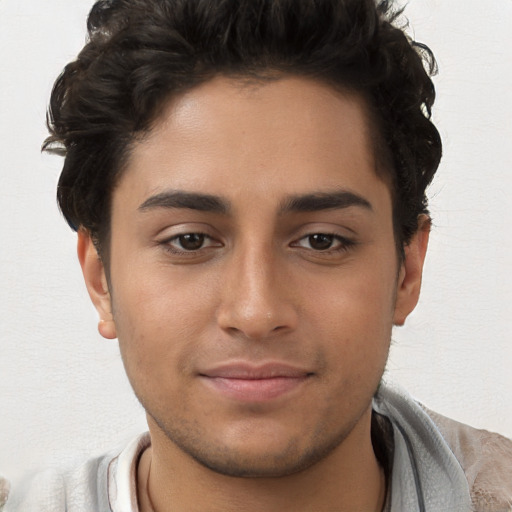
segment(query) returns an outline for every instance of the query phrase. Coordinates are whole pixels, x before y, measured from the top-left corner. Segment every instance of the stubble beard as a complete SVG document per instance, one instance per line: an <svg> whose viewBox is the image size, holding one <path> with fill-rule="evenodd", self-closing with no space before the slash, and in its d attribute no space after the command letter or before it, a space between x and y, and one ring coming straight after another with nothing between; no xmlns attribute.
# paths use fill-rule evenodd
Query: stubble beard
<svg viewBox="0 0 512 512"><path fill-rule="evenodd" d="M141 402L148 415L171 443L183 453L204 467L216 473L226 476L240 478L277 478L289 476L307 470L327 457L337 449L346 439L371 405L372 396L367 405L351 423L347 425L340 421L340 428L329 435L325 434L333 429L322 423L318 425L307 446L301 446L300 439L292 439L277 452L263 451L259 454L246 454L237 449L221 443L216 444L203 434L204 428L186 421L177 421L175 417L173 424L169 425L154 414Z"/></svg>

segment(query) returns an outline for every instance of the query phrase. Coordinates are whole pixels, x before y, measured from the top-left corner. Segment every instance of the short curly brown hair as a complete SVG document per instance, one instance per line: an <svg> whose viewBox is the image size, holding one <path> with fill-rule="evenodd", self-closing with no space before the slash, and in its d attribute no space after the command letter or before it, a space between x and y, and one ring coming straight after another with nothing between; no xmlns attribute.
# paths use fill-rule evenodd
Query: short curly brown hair
<svg viewBox="0 0 512 512"><path fill-rule="evenodd" d="M441 141L437 130L430 120L435 91L430 77L437 69L432 53L427 47L410 39L395 23L398 15L388 1L362 0L103 0L95 2L88 19L88 41L76 60L68 64L54 85L48 116L49 136L42 149L65 154L65 160L57 191L59 206L71 227L89 229L102 253L109 233L111 194L134 140L149 132L164 102L177 93L189 89L218 75L263 79L270 74L306 76L360 94L366 99L373 123L375 150L385 162L392 190L395 236L400 254L418 228L418 215L427 212L426 188L436 172L441 156Z"/></svg>

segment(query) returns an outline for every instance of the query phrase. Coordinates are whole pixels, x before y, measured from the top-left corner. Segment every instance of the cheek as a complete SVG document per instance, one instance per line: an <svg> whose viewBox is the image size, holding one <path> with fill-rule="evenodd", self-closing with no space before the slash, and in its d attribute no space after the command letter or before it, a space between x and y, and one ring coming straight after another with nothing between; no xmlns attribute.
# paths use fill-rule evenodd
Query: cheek
<svg viewBox="0 0 512 512"><path fill-rule="evenodd" d="M377 366L382 366L381 360L386 358L391 336L396 282L393 271L386 271L381 267L368 267L360 272L355 268L342 270L337 276L325 280L322 287L318 288L318 283L311 283L308 299L309 320L313 322L312 329L321 334L321 338L326 341L333 357L342 361L361 361L361 367L365 368L374 361ZM317 289L316 293L312 292L313 286Z"/></svg>
<svg viewBox="0 0 512 512"><path fill-rule="evenodd" d="M131 264L130 269L130 277L123 277L122 268L116 276L112 276L114 317L122 356L129 377L139 379L144 375L161 382L167 381L173 372L186 372L199 350L199 343L213 318L212 307L211 287L201 279L195 285L167 269L159 269L153 272L144 271Z"/></svg>

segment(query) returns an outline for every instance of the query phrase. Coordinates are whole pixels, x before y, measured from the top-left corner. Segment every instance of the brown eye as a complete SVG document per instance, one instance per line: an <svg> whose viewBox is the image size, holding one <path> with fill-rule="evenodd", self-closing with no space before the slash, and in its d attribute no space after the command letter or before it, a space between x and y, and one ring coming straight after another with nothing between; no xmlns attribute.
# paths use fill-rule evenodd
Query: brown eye
<svg viewBox="0 0 512 512"><path fill-rule="evenodd" d="M211 253L211 249L220 248L224 245L220 241L213 238L207 234L199 232L190 232L188 233L178 234L166 240L161 241L160 243L167 252L173 255L178 255L182 257L200 257Z"/></svg>
<svg viewBox="0 0 512 512"><path fill-rule="evenodd" d="M205 241L206 235L198 233L188 233L190 234L179 235L176 239L182 249L189 251L193 251L201 249L203 246Z"/></svg>
<svg viewBox="0 0 512 512"><path fill-rule="evenodd" d="M312 233L290 244L294 247L299 247L313 252L314 253L325 253L325 255L335 255L347 251L356 244L356 242L336 234L322 233Z"/></svg>
<svg viewBox="0 0 512 512"><path fill-rule="evenodd" d="M317 233L319 234L314 234L309 236L308 241L311 248L319 251L326 250L332 247L334 240L334 236L332 235Z"/></svg>

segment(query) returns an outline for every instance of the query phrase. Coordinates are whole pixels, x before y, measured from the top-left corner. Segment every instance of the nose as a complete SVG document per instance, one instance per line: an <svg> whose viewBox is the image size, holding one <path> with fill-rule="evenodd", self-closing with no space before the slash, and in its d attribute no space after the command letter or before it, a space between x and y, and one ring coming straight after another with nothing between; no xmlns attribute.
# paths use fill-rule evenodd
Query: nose
<svg viewBox="0 0 512 512"><path fill-rule="evenodd" d="M276 257L272 256L270 247L262 250L252 249L238 252L228 264L222 288L221 302L217 314L218 325L224 330L233 335L238 335L248 339L261 340L272 337L279 333L289 332L296 328L298 318L297 309L294 303L293 291L284 264L279 264Z"/></svg>

